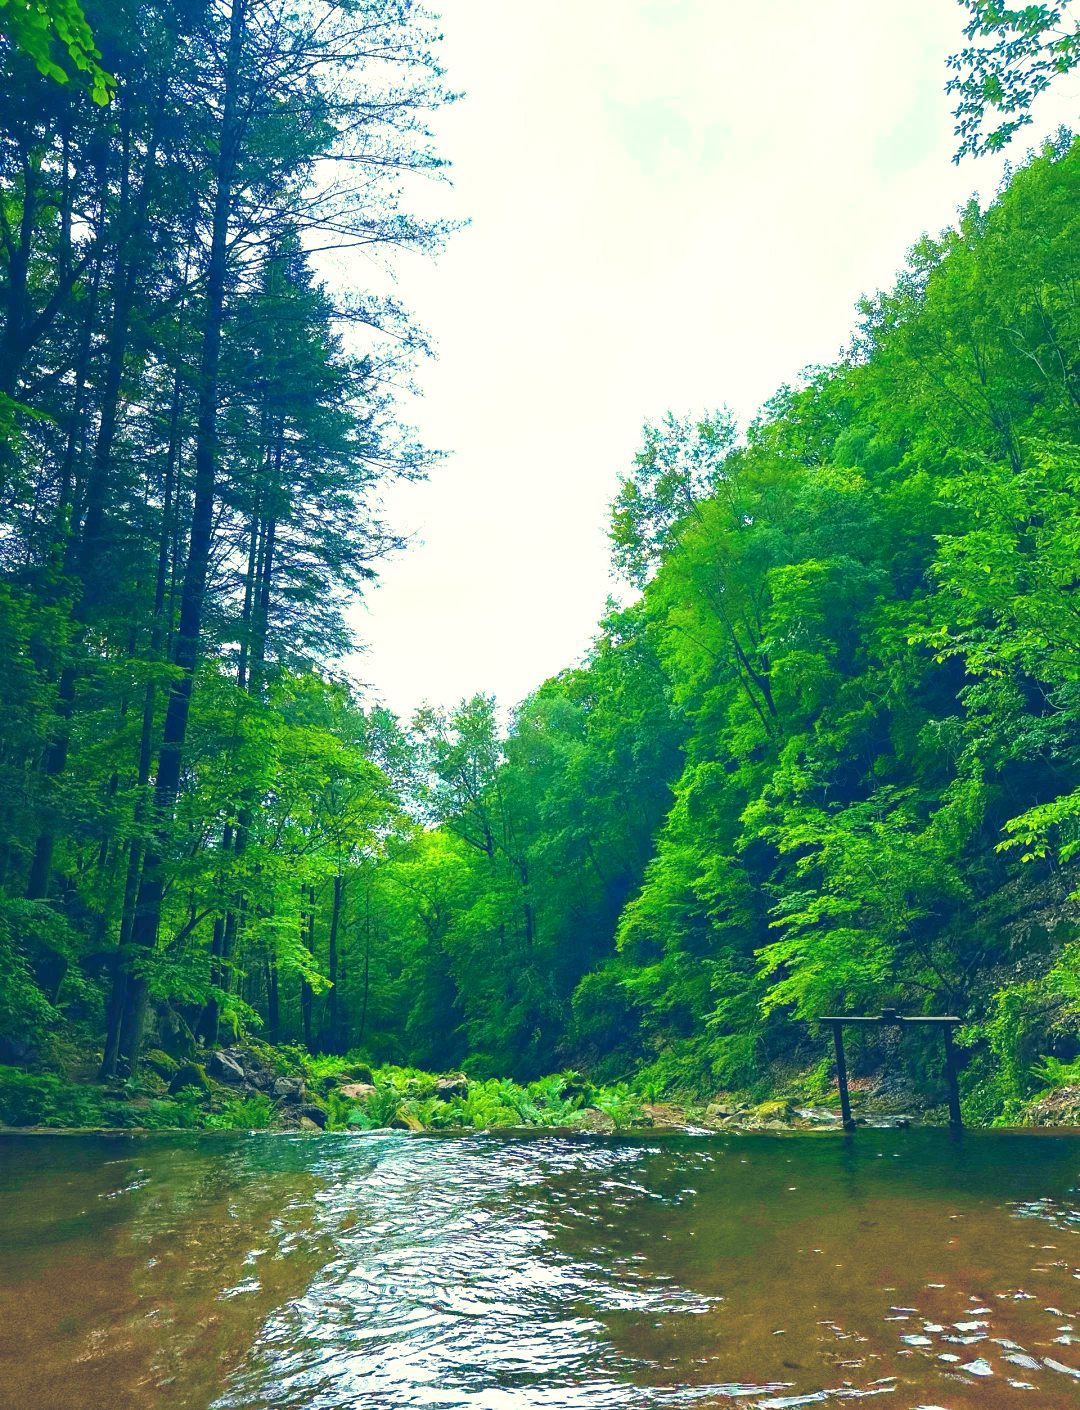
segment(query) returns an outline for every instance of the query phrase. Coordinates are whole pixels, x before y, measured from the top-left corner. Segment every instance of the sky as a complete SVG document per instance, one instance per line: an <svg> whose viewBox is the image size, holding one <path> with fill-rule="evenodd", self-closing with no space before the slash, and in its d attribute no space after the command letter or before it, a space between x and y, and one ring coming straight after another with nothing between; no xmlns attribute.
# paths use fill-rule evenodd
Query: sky
<svg viewBox="0 0 1080 1410"><path fill-rule="evenodd" d="M767 6L725 0L443 0L441 53L450 87L467 95L435 117L437 149L451 161L451 184L421 195L423 210L471 221L436 261L413 258L399 264L397 294L434 338L439 358L418 369L425 397L405 410L427 444L450 453L425 484L393 486L384 497L391 522L415 536L412 548L389 563L353 618L366 650L350 667L376 698L407 719L421 702L450 705L478 691L496 695L504 711L586 652L608 595L630 595L610 576L605 525L620 473L629 471L644 420L730 404L744 426L763 400L806 365L832 361L849 338L858 296L889 285L921 232L942 230L975 190L990 199L1001 177L1002 161L952 162L954 140L944 58L962 45L963 12L955 0L905 0L903 6L854 0L774 0ZM1072 75L1036 109L1031 141L1063 122L1080 127L1080 92ZM1028 143L1023 136L1008 153L1017 161Z"/></svg>

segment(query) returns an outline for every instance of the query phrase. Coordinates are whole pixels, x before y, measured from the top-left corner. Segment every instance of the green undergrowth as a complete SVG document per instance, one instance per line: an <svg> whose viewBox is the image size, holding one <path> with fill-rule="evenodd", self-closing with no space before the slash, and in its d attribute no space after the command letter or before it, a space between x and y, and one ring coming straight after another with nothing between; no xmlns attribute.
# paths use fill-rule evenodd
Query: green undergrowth
<svg viewBox="0 0 1080 1410"><path fill-rule="evenodd" d="M507 1079L472 1080L456 1074L459 1090L440 1096L437 1086L439 1075L396 1065L371 1066L358 1055L312 1057L296 1045L278 1049L257 1041L245 1046L264 1069L283 1076L305 1079L304 1107L322 1109L327 1130L374 1130L395 1126L438 1130L485 1129L503 1127L560 1127L582 1123L588 1111L605 1113L619 1130L642 1120L647 1095L623 1082L599 1087L572 1070L522 1085ZM0 1125L19 1128L272 1129L287 1124L298 1108L264 1094L243 1097L199 1073L206 1086L189 1086L170 1096L166 1077L146 1063L135 1078L107 1089L95 1081L73 1080L56 1071L33 1071L0 1066ZM340 1090L360 1082L375 1089L359 1098Z"/></svg>

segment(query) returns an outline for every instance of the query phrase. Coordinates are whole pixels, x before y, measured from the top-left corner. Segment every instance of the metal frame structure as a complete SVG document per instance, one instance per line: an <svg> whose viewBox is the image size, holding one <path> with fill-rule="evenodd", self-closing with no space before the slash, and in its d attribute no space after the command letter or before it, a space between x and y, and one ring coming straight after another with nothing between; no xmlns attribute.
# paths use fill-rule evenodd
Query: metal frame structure
<svg viewBox="0 0 1080 1410"><path fill-rule="evenodd" d="M962 1023L961 1018L950 1016L931 1017L917 1016L904 1017L892 1009L884 1009L879 1016L823 1016L815 1021L832 1026L835 1049L837 1073L844 1130L855 1130L855 1123L851 1115L842 1029L844 1025L921 1026L931 1025L940 1027L943 1032L945 1060L945 1075L949 1093L950 1127L958 1130L962 1125L952 1029Z"/></svg>

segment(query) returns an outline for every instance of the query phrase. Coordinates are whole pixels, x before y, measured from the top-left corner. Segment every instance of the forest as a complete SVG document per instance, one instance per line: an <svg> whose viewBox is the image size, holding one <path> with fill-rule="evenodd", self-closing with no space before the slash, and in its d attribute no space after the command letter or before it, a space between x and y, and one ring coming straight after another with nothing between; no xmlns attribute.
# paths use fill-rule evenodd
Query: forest
<svg viewBox="0 0 1080 1410"><path fill-rule="evenodd" d="M310 1071L400 1069L534 1085L559 1073L642 1100L799 1094L828 1102L835 1076L815 1018L832 1012L958 1015L965 1120L1015 1124L1039 1095L1080 1079L1080 143L1063 129L1010 170L994 200L962 209L953 228L917 238L895 287L859 301L850 345L833 365L807 368L741 427L727 407L645 423L638 452L611 493L612 597L586 654L505 714L490 696L423 706L407 721L376 705L343 664L356 647L349 607L405 542L380 509L382 488L442 464L408 427L405 400L428 339L384 281L360 288L349 271L441 249L454 226L409 212L413 182L442 176L429 118L457 96L443 81L433 20L412 0L336 0L286 9L264 0L118 0L85 7L96 50L57 79L25 44L4 40L0 184L0 1121L18 1121L33 1083L136 1092L150 1053L181 1063L248 1044ZM852 1073L931 1111L945 1100L935 1044L865 1039L852 1047Z"/></svg>

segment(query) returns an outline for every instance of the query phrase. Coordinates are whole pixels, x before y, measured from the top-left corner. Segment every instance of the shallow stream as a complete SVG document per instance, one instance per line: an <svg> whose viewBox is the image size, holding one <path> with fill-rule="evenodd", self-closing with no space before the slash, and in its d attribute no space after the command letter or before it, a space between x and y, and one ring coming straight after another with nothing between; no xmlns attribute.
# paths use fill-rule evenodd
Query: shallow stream
<svg viewBox="0 0 1080 1410"><path fill-rule="evenodd" d="M345 1135L312 1137L226 1133L137 1137L0 1137L0 1406L29 1410L140 1410L141 1406L350 1408L469 1407L486 1410L724 1405L778 1410L804 1404L916 1407L1080 1406L1080 1135L863 1129L850 1136L667 1135L654 1137Z"/></svg>

